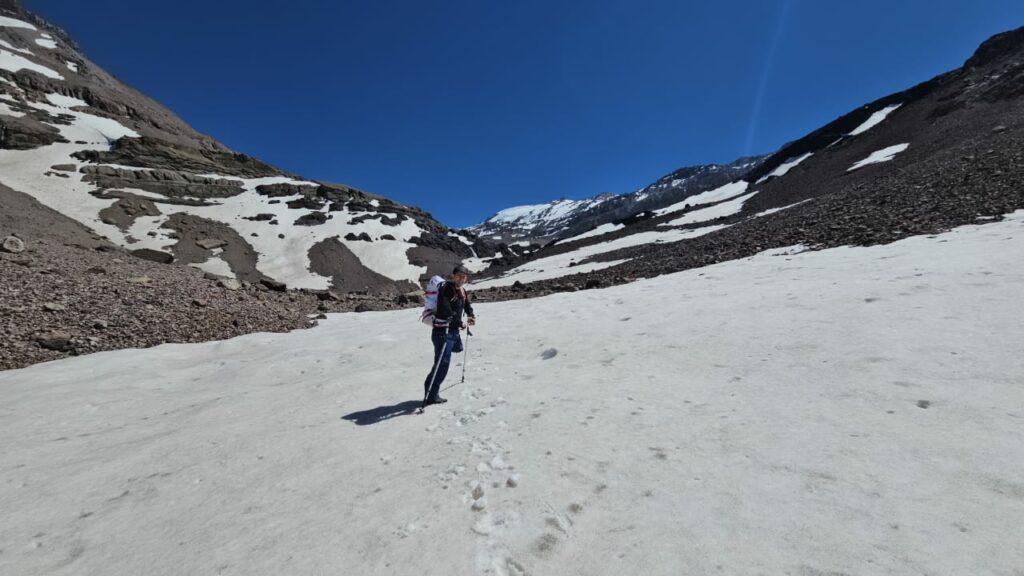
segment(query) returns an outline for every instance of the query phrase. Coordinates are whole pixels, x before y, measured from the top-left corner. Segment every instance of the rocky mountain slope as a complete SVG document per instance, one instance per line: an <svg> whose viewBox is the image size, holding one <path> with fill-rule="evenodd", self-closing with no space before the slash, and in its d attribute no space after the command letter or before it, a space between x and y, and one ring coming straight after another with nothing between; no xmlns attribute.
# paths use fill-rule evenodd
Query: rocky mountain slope
<svg viewBox="0 0 1024 576"><path fill-rule="evenodd" d="M766 157L742 157L727 165L714 164L693 166L681 168L634 192L616 195L605 193L583 200L560 199L543 204L518 206L502 210L482 223L468 228L471 232L491 241L510 243L542 244L555 239L575 236L605 225L618 225L619 221L645 211L659 209L740 178L758 166Z"/></svg>
<svg viewBox="0 0 1024 576"><path fill-rule="evenodd" d="M558 242L526 257L490 268L478 285L481 298L510 298L613 284L750 256L766 250L789 252L835 246L888 243L911 235L932 234L967 223L995 221L1024 204L1024 28L999 34L984 42L962 67L905 90L868 103L780 149L740 179L668 207L640 215L621 226L608 226Z"/></svg>
<svg viewBox="0 0 1024 576"><path fill-rule="evenodd" d="M211 273L251 282L276 281L293 288L403 292L416 288L422 276L440 271L465 258L498 249L494 244L476 244L470 234L458 235L423 211L350 187L305 179L226 148L211 138L198 133L157 103L118 81L86 58L62 31L21 10L9 0L0 7L0 183L35 197L44 205L70 217L135 254L161 262L193 265Z"/></svg>
<svg viewBox="0 0 1024 576"><path fill-rule="evenodd" d="M0 0L0 316L4 334L0 347L0 370L68 355L170 342L208 341L255 331L281 331L313 325L310 317L325 311L384 309L414 305L420 276L447 271L456 263L480 253L502 255L501 247L446 228L425 212L348 186L304 179L228 149L209 137L198 133L165 108L114 78L85 56L63 31L22 10L14 0Z"/></svg>

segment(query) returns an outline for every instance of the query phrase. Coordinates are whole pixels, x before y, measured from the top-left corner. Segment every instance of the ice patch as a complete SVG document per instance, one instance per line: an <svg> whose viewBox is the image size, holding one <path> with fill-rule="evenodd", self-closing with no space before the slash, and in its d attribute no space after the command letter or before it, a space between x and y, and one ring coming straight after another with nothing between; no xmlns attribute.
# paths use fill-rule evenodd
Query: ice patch
<svg viewBox="0 0 1024 576"><path fill-rule="evenodd" d="M880 163L889 161L893 159L895 155L904 151L909 147L909 143L905 143L888 147L874 152L866 158L852 165L847 171L849 172L870 164Z"/></svg>

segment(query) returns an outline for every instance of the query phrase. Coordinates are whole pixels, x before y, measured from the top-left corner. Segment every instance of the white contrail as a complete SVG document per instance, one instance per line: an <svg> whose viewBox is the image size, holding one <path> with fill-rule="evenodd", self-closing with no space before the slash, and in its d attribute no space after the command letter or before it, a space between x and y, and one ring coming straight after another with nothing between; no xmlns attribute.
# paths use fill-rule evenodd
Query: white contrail
<svg viewBox="0 0 1024 576"><path fill-rule="evenodd" d="M766 54L761 76L758 87L756 91L751 113L745 145L745 155L752 154L753 142L756 132L764 96L769 78L774 64L775 56L788 20L789 15L796 0L784 0L780 8L778 21Z"/></svg>

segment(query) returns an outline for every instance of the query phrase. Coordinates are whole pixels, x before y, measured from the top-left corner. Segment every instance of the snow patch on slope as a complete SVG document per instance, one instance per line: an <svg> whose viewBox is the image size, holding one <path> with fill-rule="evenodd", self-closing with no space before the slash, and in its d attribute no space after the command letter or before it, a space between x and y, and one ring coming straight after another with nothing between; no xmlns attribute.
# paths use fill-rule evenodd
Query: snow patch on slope
<svg viewBox="0 0 1024 576"><path fill-rule="evenodd" d="M874 113L863 123L848 134L851 136L855 136L863 133L885 120L887 116L900 107L903 104L898 104L890 105Z"/></svg>
<svg viewBox="0 0 1024 576"><path fill-rule="evenodd" d="M755 191L754 192L726 201L704 209L698 210L688 213L681 217L660 226L680 226L712 220L721 217L731 216L740 212L745 202L759 192Z"/></svg>
<svg viewBox="0 0 1024 576"><path fill-rule="evenodd" d="M596 227L594 229L576 236L562 240L560 240L560 243L567 243L593 237L602 235L623 229L626 225L607 223Z"/></svg>
<svg viewBox="0 0 1024 576"><path fill-rule="evenodd" d="M0 49L0 68L14 73L24 70L34 71L52 79L62 80L65 78L51 69L33 62L16 53L4 49Z"/></svg>
<svg viewBox="0 0 1024 576"><path fill-rule="evenodd" d="M813 153L809 152L798 157L788 159L774 170L758 179L755 184L760 184L771 178L783 176L793 168L801 163L805 160L813 155Z"/></svg>
<svg viewBox="0 0 1024 576"><path fill-rule="evenodd" d="M34 55L31 51L26 49L18 48L14 46L8 42L0 38L0 48L5 48L13 52L26 55Z"/></svg>
<svg viewBox="0 0 1024 576"><path fill-rule="evenodd" d="M660 216L681 210L689 206L718 202L733 197L746 191L748 186L748 182L742 181L732 182L715 189L692 196L680 202L655 211L656 215Z"/></svg>
<svg viewBox="0 0 1024 576"><path fill-rule="evenodd" d="M905 143L888 147L874 152L866 158L853 164L847 171L852 171L871 164L886 162L892 160L896 154L903 152L909 147L909 143Z"/></svg>
<svg viewBox="0 0 1024 576"><path fill-rule="evenodd" d="M35 26L27 22L4 16L0 16L0 27L19 28L21 29L34 30L38 29Z"/></svg>

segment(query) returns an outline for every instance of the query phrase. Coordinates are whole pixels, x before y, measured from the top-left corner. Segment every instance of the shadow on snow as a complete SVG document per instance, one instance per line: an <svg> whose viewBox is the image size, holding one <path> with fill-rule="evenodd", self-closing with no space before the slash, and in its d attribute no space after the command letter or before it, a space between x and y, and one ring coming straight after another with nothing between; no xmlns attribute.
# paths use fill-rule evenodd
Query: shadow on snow
<svg viewBox="0 0 1024 576"><path fill-rule="evenodd" d="M405 401L394 405L386 406L382 406L368 410L355 412L341 417L341 419L351 421L360 426L375 424L385 420L400 416L413 414L421 405L422 401Z"/></svg>

